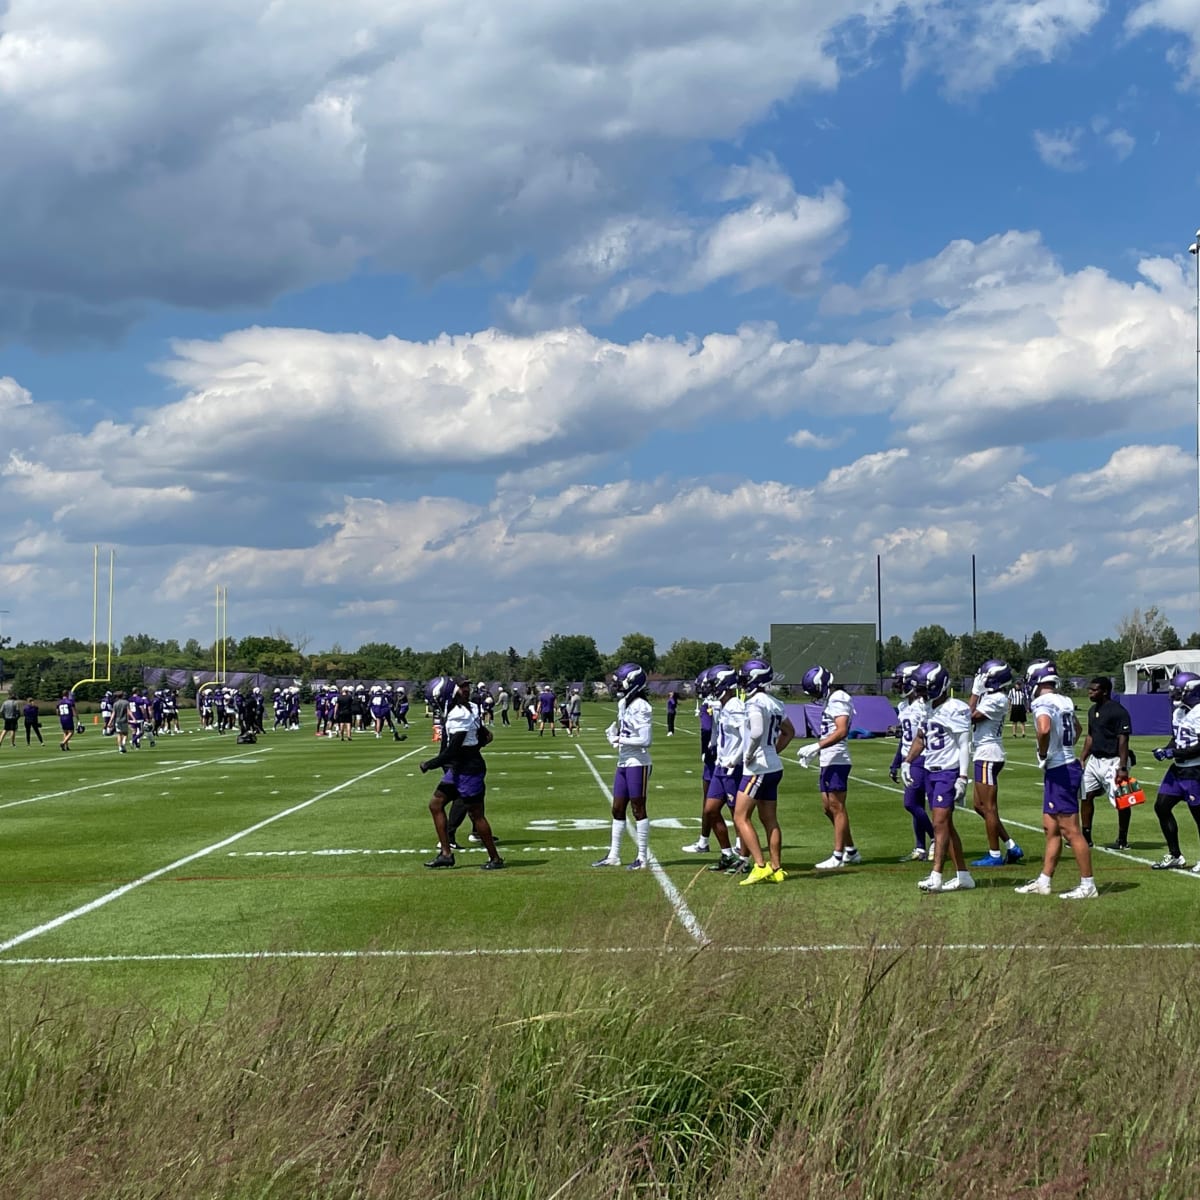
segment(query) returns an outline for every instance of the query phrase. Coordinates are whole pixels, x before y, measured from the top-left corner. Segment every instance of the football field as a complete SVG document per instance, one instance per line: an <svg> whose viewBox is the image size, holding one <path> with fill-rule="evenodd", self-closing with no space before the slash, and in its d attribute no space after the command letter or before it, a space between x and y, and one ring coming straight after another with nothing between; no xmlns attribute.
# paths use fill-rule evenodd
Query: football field
<svg viewBox="0 0 1200 1200"><path fill-rule="evenodd" d="M432 872L422 865L435 851L427 803L436 776L421 776L417 763L433 753L428 722L417 718L405 742L359 734L349 744L313 736L313 728L266 734L254 747L196 729L188 712L183 734L123 755L92 726L65 754L54 745L5 747L0 763L3 850L0 968L55 972L64 984L74 972L169 995L175 979L202 986L209 964L264 957L376 956L402 959L579 954L817 952L882 944L942 946L965 952L993 947L1052 954L1076 949L1127 959L1138 951L1173 953L1193 946L1192 909L1200 878L1186 871L1150 871L1164 849L1152 808L1154 783L1163 775L1145 740L1136 738L1148 803L1134 814L1129 852L1096 851L1097 902L1015 895L1013 887L1036 875L1041 854L1040 783L1031 739L1008 740L1009 763L1000 780L1001 813L1026 854L1025 864L976 870L974 892L926 896L915 887L926 865L900 860L912 847L911 824L887 771L896 744L890 739L854 741L849 809L863 865L828 873L812 869L833 845L816 790L817 771L801 769L790 752L779 807L787 881L750 887L707 869L716 858L682 852L698 833L701 777L695 720L683 715L671 740L657 712L649 809L654 867L641 873L589 865L607 852L613 753L601 734L613 710L587 705L581 738L530 734L523 723L500 727L488 752L488 813L508 869L481 873L486 856L462 828L456 869ZM985 852L982 821L966 810L956 816L969 860ZM1105 802L1097 811L1096 842L1113 840L1116 814ZM1056 893L1074 886L1079 873L1068 850L1055 878ZM1191 863L1198 849L1196 828L1180 806L1182 845Z"/></svg>

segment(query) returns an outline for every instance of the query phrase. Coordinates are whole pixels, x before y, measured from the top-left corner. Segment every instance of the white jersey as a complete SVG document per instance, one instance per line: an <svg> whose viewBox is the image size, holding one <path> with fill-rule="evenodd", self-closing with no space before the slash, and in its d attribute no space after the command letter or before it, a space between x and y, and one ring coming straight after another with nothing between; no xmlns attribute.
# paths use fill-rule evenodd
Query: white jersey
<svg viewBox="0 0 1200 1200"><path fill-rule="evenodd" d="M746 774L757 776L782 771L782 762L775 747L785 715L784 706L778 699L760 690L745 699L746 719L744 727L742 751L743 770Z"/></svg>
<svg viewBox="0 0 1200 1200"><path fill-rule="evenodd" d="M713 742L717 765L731 769L740 766L742 758L746 712L746 704L736 695L724 703L716 703L712 709L713 717Z"/></svg>
<svg viewBox="0 0 1200 1200"><path fill-rule="evenodd" d="M463 748L478 747L478 737L477 733L480 723L479 706L473 703L454 705L445 716L443 734L447 741L454 734L460 732L465 733Z"/></svg>
<svg viewBox="0 0 1200 1200"><path fill-rule="evenodd" d="M1031 705L1031 715L1036 729L1038 720L1042 715L1050 718L1049 738L1046 755L1042 764L1044 770L1048 770L1073 762L1076 758L1074 747L1079 731L1074 705L1070 699L1056 692L1044 692L1035 697Z"/></svg>
<svg viewBox="0 0 1200 1200"><path fill-rule="evenodd" d="M1187 709L1182 705L1178 705L1173 714L1173 736L1177 749L1193 750L1200 743L1200 705ZM1184 760L1179 766L1194 767L1200 764L1200 760L1193 758ZM1176 725L1175 714L1182 714Z"/></svg>
<svg viewBox="0 0 1200 1200"><path fill-rule="evenodd" d="M923 724L925 766L927 771L953 771L963 773L965 753L968 747L971 724L970 710L964 700L948 699L935 707L931 706Z"/></svg>
<svg viewBox="0 0 1200 1200"><path fill-rule="evenodd" d="M900 733L900 752L902 760L906 758L918 733L930 711L928 703L924 698L909 700L901 700L897 710ZM923 754L917 757L923 761Z"/></svg>
<svg viewBox="0 0 1200 1200"><path fill-rule="evenodd" d="M820 741L834 731L837 718L846 717L848 721L847 728L847 736L854 716L854 706L849 694L839 689L830 693L823 708L818 737ZM849 765L851 761L846 737L833 746L822 748L819 754L819 766L824 767L832 765Z"/></svg>
<svg viewBox="0 0 1200 1200"><path fill-rule="evenodd" d="M1005 762L1006 756L1003 741L1003 729L1009 706L1006 693L1002 691L993 691L977 698L976 714L983 714L985 719L974 721L973 726L974 759L978 761L995 762Z"/></svg>
<svg viewBox="0 0 1200 1200"><path fill-rule="evenodd" d="M620 704L617 731L617 767L646 766L651 764L650 748L652 740L652 710L650 705L642 696Z"/></svg>
<svg viewBox="0 0 1200 1200"><path fill-rule="evenodd" d="M1171 719L1172 729L1172 739L1176 746L1183 745L1180 741L1180 731L1188 715L1191 710L1185 705L1181 703L1175 703L1173 706Z"/></svg>

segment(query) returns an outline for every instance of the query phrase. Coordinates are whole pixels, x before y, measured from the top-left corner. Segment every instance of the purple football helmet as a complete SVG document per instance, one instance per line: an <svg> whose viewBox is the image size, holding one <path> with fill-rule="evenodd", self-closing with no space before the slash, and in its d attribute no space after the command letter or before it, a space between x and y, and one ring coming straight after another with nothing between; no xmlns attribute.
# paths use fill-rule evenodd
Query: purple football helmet
<svg viewBox="0 0 1200 1200"><path fill-rule="evenodd" d="M648 681L646 672L639 664L628 662L618 667L614 673L612 679L614 691L620 698L631 699L641 694L645 691Z"/></svg>
<svg viewBox="0 0 1200 1200"><path fill-rule="evenodd" d="M436 677L428 682L425 687L425 698L433 707L444 708L453 697L457 685L452 677L443 675Z"/></svg>
<svg viewBox="0 0 1200 1200"><path fill-rule="evenodd" d="M702 671L696 678L694 682L697 698L700 699L706 698L713 693L712 680L712 676L717 667L709 667Z"/></svg>
<svg viewBox="0 0 1200 1200"><path fill-rule="evenodd" d="M1031 695L1044 685L1049 684L1057 687L1061 682L1056 662L1051 659L1039 659L1029 663L1025 674L1027 689Z"/></svg>
<svg viewBox="0 0 1200 1200"><path fill-rule="evenodd" d="M735 689L738 685L738 674L733 668L726 664L719 664L709 668L707 674L710 694L719 696L730 690Z"/></svg>
<svg viewBox="0 0 1200 1200"><path fill-rule="evenodd" d="M1195 673L1184 671L1176 671L1170 681L1170 697L1172 701L1178 703L1182 701L1183 689L1190 683L1200 678Z"/></svg>
<svg viewBox="0 0 1200 1200"><path fill-rule="evenodd" d="M741 688L748 693L758 692L765 688L773 681L774 675L772 668L769 664L759 659L750 659L743 663L738 671L738 683Z"/></svg>
<svg viewBox="0 0 1200 1200"><path fill-rule="evenodd" d="M915 686L915 676L920 664L910 661L904 661L897 665L893 672L892 683L892 690L903 696L909 696Z"/></svg>
<svg viewBox="0 0 1200 1200"><path fill-rule="evenodd" d="M809 695L823 700L827 698L834 681L832 672L821 666L814 666L805 671L801 681L801 687Z"/></svg>
<svg viewBox="0 0 1200 1200"><path fill-rule="evenodd" d="M1200 677L1194 676L1182 685L1180 692L1180 702L1190 708L1200 704Z"/></svg>
<svg viewBox="0 0 1200 1200"><path fill-rule="evenodd" d="M944 698L950 692L951 682L949 673L940 662L929 661L921 664L916 673L915 684L923 689L928 699L932 702Z"/></svg>
<svg viewBox="0 0 1200 1200"><path fill-rule="evenodd" d="M988 692L999 691L1012 683L1014 678L1012 670L1008 663L1001 659L988 659L979 669L977 674L983 677L984 684Z"/></svg>

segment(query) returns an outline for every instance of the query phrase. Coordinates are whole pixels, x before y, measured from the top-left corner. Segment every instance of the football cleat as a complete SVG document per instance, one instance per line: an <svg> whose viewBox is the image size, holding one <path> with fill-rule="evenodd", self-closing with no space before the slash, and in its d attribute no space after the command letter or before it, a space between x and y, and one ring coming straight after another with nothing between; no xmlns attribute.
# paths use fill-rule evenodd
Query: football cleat
<svg viewBox="0 0 1200 1200"><path fill-rule="evenodd" d="M1022 849L1018 844L1014 843L1012 847L1007 849L1005 856L1006 861L1009 865L1020 863L1024 858L1024 853Z"/></svg>
<svg viewBox="0 0 1200 1200"><path fill-rule="evenodd" d="M437 856L424 864L427 868L434 869L440 869L451 868L455 866L455 859L453 854L446 855L439 852Z"/></svg>
<svg viewBox="0 0 1200 1200"><path fill-rule="evenodd" d="M640 858L637 858L625 867L629 871L639 871L647 868L647 863Z"/></svg>
<svg viewBox="0 0 1200 1200"><path fill-rule="evenodd" d="M1081 883L1076 887L1061 894L1060 898L1064 900L1080 900L1098 898L1099 893L1094 883Z"/></svg>
<svg viewBox="0 0 1200 1200"><path fill-rule="evenodd" d="M502 858L498 857L497 858L489 859L487 863L483 864L480 869L483 870L497 870L505 868L505 863Z"/></svg>
<svg viewBox="0 0 1200 1200"><path fill-rule="evenodd" d="M844 865L842 856L836 853L828 858L814 864L814 869L823 871L840 869Z"/></svg>
<svg viewBox="0 0 1200 1200"><path fill-rule="evenodd" d="M754 865L745 878L739 882L739 886L748 886L770 881L775 871L765 862L762 866Z"/></svg>
<svg viewBox="0 0 1200 1200"><path fill-rule="evenodd" d="M690 854L708 854L710 851L708 840L704 838L698 838L696 842L687 844L682 847L682 852Z"/></svg>
<svg viewBox="0 0 1200 1200"><path fill-rule="evenodd" d="M780 868L772 871L770 878L770 881L777 884L782 883L787 879L787 873L784 869Z"/></svg>
<svg viewBox="0 0 1200 1200"><path fill-rule="evenodd" d="M844 865L860 865L864 861L860 853L856 848L843 853L842 861Z"/></svg>
<svg viewBox="0 0 1200 1200"><path fill-rule="evenodd" d="M1014 892L1018 894L1033 895L1051 895L1051 886L1048 881L1044 881L1039 878L1035 878L1027 883L1014 888Z"/></svg>
<svg viewBox="0 0 1200 1200"><path fill-rule="evenodd" d="M723 852L717 862L710 865L707 869L711 872L718 872L722 873L731 871L740 868L741 860L737 855L730 852Z"/></svg>
<svg viewBox="0 0 1200 1200"><path fill-rule="evenodd" d="M1005 856L1002 854L995 855L987 854L976 860L971 861L970 867L981 868L1000 867L1005 865Z"/></svg>
<svg viewBox="0 0 1200 1200"><path fill-rule="evenodd" d="M1151 869L1158 870L1181 870L1187 867L1185 858L1181 855L1177 856L1167 852L1159 862L1151 864Z"/></svg>
<svg viewBox="0 0 1200 1200"><path fill-rule="evenodd" d="M930 893L939 893L942 889L944 885L932 872L929 876L917 882L917 888L923 892Z"/></svg>
<svg viewBox="0 0 1200 1200"><path fill-rule="evenodd" d="M607 857L594 861L591 865L594 867L601 867L620 866L622 861L618 858Z"/></svg>
<svg viewBox="0 0 1200 1200"><path fill-rule="evenodd" d="M956 875L942 883L941 892L947 892L965 890L972 890L976 886L974 881L968 874L964 879Z"/></svg>

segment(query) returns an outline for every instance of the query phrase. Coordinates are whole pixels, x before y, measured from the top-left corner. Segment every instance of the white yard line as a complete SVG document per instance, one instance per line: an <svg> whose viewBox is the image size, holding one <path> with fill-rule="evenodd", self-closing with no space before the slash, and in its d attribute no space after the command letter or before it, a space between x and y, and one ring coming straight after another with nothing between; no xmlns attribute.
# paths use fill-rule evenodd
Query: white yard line
<svg viewBox="0 0 1200 1200"><path fill-rule="evenodd" d="M1156 860L1146 858L1101 846L1093 846L1092 853L1101 853L1151 867ZM1038 834L1043 832L1041 827L1029 825L1014 819L1007 815L1001 817L1004 826L1011 826ZM867 785L902 795L903 789L892 785L888 785L858 776L858 781ZM1162 873L1186 877L1200 883L1200 875L1194 875L1187 869L1166 871ZM1027 861L1034 866L1041 861L1040 855L1027 855ZM974 815L974 809L968 808L960 811L965 811Z"/></svg>
<svg viewBox="0 0 1200 1200"><path fill-rule="evenodd" d="M651 851L648 864L656 880L670 903L676 917L696 943L701 946L709 944L710 940L682 896L673 884L657 859ZM576 749L611 805L613 801L612 793L582 745L576 744Z"/></svg>
<svg viewBox="0 0 1200 1200"><path fill-rule="evenodd" d="M222 849L284 818L294 814L398 763L421 751L414 749L407 754L379 765L294 806L275 814L220 841L146 874L101 896L90 902L20 934L0 944L1 953L52 930L76 918L93 912L145 884L179 869L218 850Z"/></svg>
<svg viewBox="0 0 1200 1200"><path fill-rule="evenodd" d="M231 762L246 758L269 753L271 748L267 747L237 755L200 760L188 759L171 766L132 776L119 776L69 789L35 796L25 799L0 804L0 810L11 808L45 800L64 797L99 788L111 788L165 774L174 774L197 767Z"/></svg>
<svg viewBox="0 0 1200 1200"><path fill-rule="evenodd" d="M271 960L390 960L555 957L695 954L695 947L652 946L648 947L522 947L500 948L356 950L340 951L281 950L6 958L0 960L0 966L53 966ZM1200 943L1105 943L1064 945L1060 943L977 943L845 943L715 947L720 954L803 954L890 953L923 952L988 953L1005 952L1052 953L1056 956L1122 952L1189 952L1200 950Z"/></svg>

